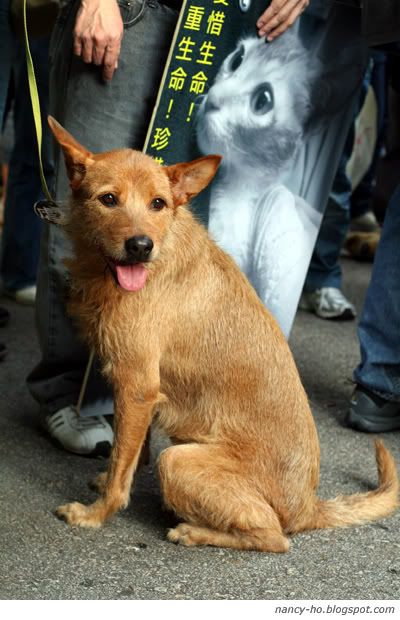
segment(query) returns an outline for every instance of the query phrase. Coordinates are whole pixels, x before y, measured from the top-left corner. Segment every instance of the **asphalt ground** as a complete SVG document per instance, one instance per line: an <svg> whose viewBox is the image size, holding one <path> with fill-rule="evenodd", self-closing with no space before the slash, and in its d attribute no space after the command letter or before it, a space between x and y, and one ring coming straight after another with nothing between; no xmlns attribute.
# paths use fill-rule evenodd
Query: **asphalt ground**
<svg viewBox="0 0 400 620"><path fill-rule="evenodd" d="M0 599L132 599L312 599L398 599L400 590L400 511L394 516L376 523L344 530L327 530L300 534L293 538L288 554L279 555L212 548L185 548L168 543L164 533L173 523L170 516L162 510L154 460L166 440L158 436L152 445L152 463L140 473L130 506L100 530L72 529L54 516L54 509L60 504L75 500L90 502L95 498L86 483L105 467L104 461L67 454L54 445L40 429L36 406L25 388L25 377L39 357L33 310L2 299L13 315L10 324L0 331L0 337L9 347L8 358L0 364ZM320 495L324 497L367 490L376 484L377 478L372 437L344 428L343 419L352 390L351 375L359 356L355 322L342 323L325 321L299 311L290 341L314 414L321 442L321 472ZM370 274L370 266L344 260L345 281L344 290L360 310ZM387 433L384 439L400 464L400 433Z"/></svg>

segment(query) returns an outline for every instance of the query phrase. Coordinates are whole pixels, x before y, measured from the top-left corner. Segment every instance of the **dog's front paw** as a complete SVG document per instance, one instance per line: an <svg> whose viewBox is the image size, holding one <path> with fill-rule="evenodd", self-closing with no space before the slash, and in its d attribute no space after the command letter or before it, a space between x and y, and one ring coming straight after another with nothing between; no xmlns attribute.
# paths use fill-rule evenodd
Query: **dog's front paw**
<svg viewBox="0 0 400 620"><path fill-rule="evenodd" d="M99 516L96 510L91 506L86 506L75 501L74 503L66 504L57 508L56 515L61 519L67 522L69 525L74 526L98 528L102 525L103 521Z"/></svg>

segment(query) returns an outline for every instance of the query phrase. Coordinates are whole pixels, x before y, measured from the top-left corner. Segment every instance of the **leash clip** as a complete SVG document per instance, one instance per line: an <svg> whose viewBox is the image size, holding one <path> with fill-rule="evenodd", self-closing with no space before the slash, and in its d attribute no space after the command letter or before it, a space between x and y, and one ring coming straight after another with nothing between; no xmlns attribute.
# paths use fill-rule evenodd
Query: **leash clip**
<svg viewBox="0 0 400 620"><path fill-rule="evenodd" d="M52 224L61 225L65 223L65 216L60 209L60 206L55 202L51 200L44 199L35 203L33 207L34 213L40 218Z"/></svg>

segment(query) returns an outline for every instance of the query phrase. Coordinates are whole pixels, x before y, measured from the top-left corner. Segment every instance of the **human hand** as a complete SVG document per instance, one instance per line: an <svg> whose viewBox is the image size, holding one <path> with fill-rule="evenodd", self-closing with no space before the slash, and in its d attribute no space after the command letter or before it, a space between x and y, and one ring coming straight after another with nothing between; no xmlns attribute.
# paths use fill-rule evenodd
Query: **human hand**
<svg viewBox="0 0 400 620"><path fill-rule="evenodd" d="M292 26L299 16L309 4L309 0L272 0L271 4L264 12L257 21L258 35L262 37L267 35L267 40L272 41Z"/></svg>
<svg viewBox="0 0 400 620"><path fill-rule="evenodd" d="M103 78L107 81L112 79L115 69L117 68L123 34L123 24L119 8L116 0L81 0L81 5L78 11L73 36L73 49L75 54L81 57L84 62L103 66Z"/></svg>

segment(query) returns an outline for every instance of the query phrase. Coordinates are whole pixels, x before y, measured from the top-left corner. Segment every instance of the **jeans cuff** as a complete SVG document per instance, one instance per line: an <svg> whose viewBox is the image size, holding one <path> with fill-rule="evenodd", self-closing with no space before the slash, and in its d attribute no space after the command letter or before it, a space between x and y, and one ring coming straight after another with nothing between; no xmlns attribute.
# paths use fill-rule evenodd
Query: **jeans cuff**
<svg viewBox="0 0 400 620"><path fill-rule="evenodd" d="M359 385L368 391L377 396L389 402L399 402L400 404L400 396L390 393L375 389L359 380L360 379L356 379L356 384Z"/></svg>

